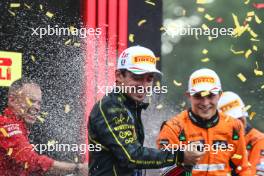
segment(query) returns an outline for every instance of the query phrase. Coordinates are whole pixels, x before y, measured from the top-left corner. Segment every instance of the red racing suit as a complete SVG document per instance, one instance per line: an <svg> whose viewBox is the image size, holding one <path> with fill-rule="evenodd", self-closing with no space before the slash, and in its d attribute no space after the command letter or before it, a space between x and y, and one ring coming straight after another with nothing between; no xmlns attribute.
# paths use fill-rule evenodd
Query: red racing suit
<svg viewBox="0 0 264 176"><path fill-rule="evenodd" d="M18 176L41 175L45 173L53 164L54 160L46 156L39 155L35 152L33 146L29 142L28 136L29 132L26 127L23 121L16 118L10 109L6 108L4 112L4 115L0 115L0 176Z"/></svg>
<svg viewBox="0 0 264 176"><path fill-rule="evenodd" d="M259 131L256 129L249 126L248 126L246 130L246 135L245 140L246 138L247 149L249 156L248 158L250 163L252 164L252 170L253 174L251 175L264 175L264 134Z"/></svg>

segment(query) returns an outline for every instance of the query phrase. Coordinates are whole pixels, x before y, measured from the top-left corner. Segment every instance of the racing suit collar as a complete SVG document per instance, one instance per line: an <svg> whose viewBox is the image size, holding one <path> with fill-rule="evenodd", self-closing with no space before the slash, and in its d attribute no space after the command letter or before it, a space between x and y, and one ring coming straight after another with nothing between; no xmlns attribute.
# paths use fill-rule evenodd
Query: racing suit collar
<svg viewBox="0 0 264 176"><path fill-rule="evenodd" d="M125 105L133 108L134 106L134 108L145 109L143 110L147 109L148 105L149 107L149 103L141 102L136 101L132 99L132 98L125 94L119 93L121 94L119 94L124 104Z"/></svg>
<svg viewBox="0 0 264 176"><path fill-rule="evenodd" d="M193 123L198 126L202 128L211 128L217 125L219 121L218 110L216 113L211 119L207 120L202 119L201 117L193 113L191 109L189 109L188 112L189 117L192 122Z"/></svg>
<svg viewBox="0 0 264 176"><path fill-rule="evenodd" d="M18 120L22 120L18 118L17 118L13 111L9 108L5 108L3 112L4 116L8 117L9 118L13 118Z"/></svg>
<svg viewBox="0 0 264 176"><path fill-rule="evenodd" d="M245 133L247 134L253 129L251 125L248 123L246 124Z"/></svg>

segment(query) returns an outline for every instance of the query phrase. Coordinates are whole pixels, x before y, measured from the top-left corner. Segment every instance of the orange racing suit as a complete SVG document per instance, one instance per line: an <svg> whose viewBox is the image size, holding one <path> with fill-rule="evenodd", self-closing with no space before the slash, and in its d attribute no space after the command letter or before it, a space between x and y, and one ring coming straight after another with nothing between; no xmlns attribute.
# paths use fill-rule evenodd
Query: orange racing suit
<svg viewBox="0 0 264 176"><path fill-rule="evenodd" d="M236 173L241 176L252 176L246 153L246 147L245 143L243 126L241 122L219 112L209 120L205 121L191 112L186 110L164 123L163 123L157 142L159 148L166 148L179 149L179 146L183 146L191 142L195 142L199 141L203 144L203 148L206 153L192 169L192 176L226 176L231 174L231 170L229 162L231 160L236 167Z"/></svg>

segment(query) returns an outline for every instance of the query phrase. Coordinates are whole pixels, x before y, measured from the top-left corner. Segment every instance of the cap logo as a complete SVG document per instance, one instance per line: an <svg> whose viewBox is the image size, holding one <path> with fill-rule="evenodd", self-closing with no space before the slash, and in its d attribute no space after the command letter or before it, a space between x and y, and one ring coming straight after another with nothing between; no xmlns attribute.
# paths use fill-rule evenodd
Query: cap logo
<svg viewBox="0 0 264 176"><path fill-rule="evenodd" d="M124 66L126 62L126 59L122 59L121 61L121 65Z"/></svg>
<svg viewBox="0 0 264 176"><path fill-rule="evenodd" d="M211 77L204 76L202 77L193 78L192 81L192 86L194 86L198 84L205 83L215 84L216 82L215 78Z"/></svg>
<svg viewBox="0 0 264 176"><path fill-rule="evenodd" d="M156 58L155 58L151 56L144 55L142 56L136 56L134 57L132 62L134 63L132 64L140 64L145 63L152 64L156 64Z"/></svg>
<svg viewBox="0 0 264 176"><path fill-rule="evenodd" d="M220 106L220 110L223 112L226 112L230 110L235 108L240 107L240 102L237 100L235 100L226 104L221 107Z"/></svg>
<svg viewBox="0 0 264 176"><path fill-rule="evenodd" d="M121 58L127 58L128 57L128 53L124 52L123 52L121 56Z"/></svg>

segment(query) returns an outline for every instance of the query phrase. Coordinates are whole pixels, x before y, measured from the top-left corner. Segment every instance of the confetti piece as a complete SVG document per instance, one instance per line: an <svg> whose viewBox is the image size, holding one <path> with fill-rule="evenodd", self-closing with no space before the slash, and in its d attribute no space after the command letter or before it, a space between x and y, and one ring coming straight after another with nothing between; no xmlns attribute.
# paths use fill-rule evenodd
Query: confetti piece
<svg viewBox="0 0 264 176"><path fill-rule="evenodd" d="M239 165L237 168L238 171L241 171L242 169L241 165L240 167Z"/></svg>
<svg viewBox="0 0 264 176"><path fill-rule="evenodd" d="M182 83L178 82L175 80L173 80L174 85L178 86L182 86Z"/></svg>
<svg viewBox="0 0 264 176"><path fill-rule="evenodd" d="M236 154L235 153L232 157L232 159L242 159L242 155Z"/></svg>
<svg viewBox="0 0 264 176"><path fill-rule="evenodd" d="M200 7L199 8L198 6L197 11L202 13L206 10L204 8Z"/></svg>
<svg viewBox="0 0 264 176"><path fill-rule="evenodd" d="M261 87L261 89L264 89L264 83Z"/></svg>
<svg viewBox="0 0 264 176"><path fill-rule="evenodd" d="M179 105L182 107L184 107L186 104L186 102L184 101Z"/></svg>
<svg viewBox="0 0 264 176"><path fill-rule="evenodd" d="M51 18L55 15L54 14L48 11L46 13L46 17L47 15L50 19Z"/></svg>
<svg viewBox="0 0 264 176"><path fill-rule="evenodd" d="M28 162L26 162L24 166L25 169L28 169L29 165L28 167Z"/></svg>
<svg viewBox="0 0 264 176"><path fill-rule="evenodd" d="M75 163L78 163L79 160L77 156L76 155L74 159Z"/></svg>
<svg viewBox="0 0 264 176"><path fill-rule="evenodd" d="M33 106L32 105L32 102L27 96L26 98L26 102L29 107Z"/></svg>
<svg viewBox="0 0 264 176"><path fill-rule="evenodd" d="M66 113L70 112L71 108L70 110L70 105L66 104L65 107L64 112Z"/></svg>
<svg viewBox="0 0 264 176"><path fill-rule="evenodd" d="M37 116L37 119L42 123L46 122L45 121L45 119L39 116Z"/></svg>
<svg viewBox="0 0 264 176"><path fill-rule="evenodd" d="M28 8L29 9L31 9L31 6L27 5L29 4L24 3L24 6Z"/></svg>
<svg viewBox="0 0 264 176"><path fill-rule="evenodd" d="M244 110L242 111L247 112L251 107L251 105L248 105L242 109Z"/></svg>
<svg viewBox="0 0 264 176"><path fill-rule="evenodd" d="M254 42L259 42L260 40L259 39L251 38L250 40Z"/></svg>
<svg viewBox="0 0 264 176"><path fill-rule="evenodd" d="M160 81L157 81L156 84L157 87L161 87Z"/></svg>
<svg viewBox="0 0 264 176"><path fill-rule="evenodd" d="M129 41L132 43L134 43L134 34L129 34Z"/></svg>
<svg viewBox="0 0 264 176"><path fill-rule="evenodd" d="M201 62L209 62L211 60L208 58L205 58L201 59Z"/></svg>
<svg viewBox="0 0 264 176"><path fill-rule="evenodd" d="M182 16L186 16L186 10L184 8L182 11Z"/></svg>
<svg viewBox="0 0 264 176"><path fill-rule="evenodd" d="M10 10L7 11L13 16L17 15L16 14Z"/></svg>
<svg viewBox="0 0 264 176"><path fill-rule="evenodd" d="M209 15L210 14L205 14L205 16L204 16L207 20L211 21L215 19L215 18Z"/></svg>
<svg viewBox="0 0 264 176"><path fill-rule="evenodd" d="M76 28L74 26L70 26L69 29L71 34L74 35L75 31L76 33Z"/></svg>
<svg viewBox="0 0 264 176"><path fill-rule="evenodd" d="M54 140L49 140L47 144L48 146L52 146L56 144L58 142Z"/></svg>
<svg viewBox="0 0 264 176"><path fill-rule="evenodd" d="M210 92L208 91L203 91L202 93L201 91L201 96L204 97L210 94Z"/></svg>
<svg viewBox="0 0 264 176"><path fill-rule="evenodd" d="M254 72L256 76L263 76L263 71L255 69L254 68Z"/></svg>
<svg viewBox="0 0 264 176"><path fill-rule="evenodd" d="M260 24L261 22L262 24L262 20L256 15L255 14L255 19L256 23Z"/></svg>
<svg viewBox="0 0 264 176"><path fill-rule="evenodd" d="M160 61L160 57L156 57L156 61Z"/></svg>
<svg viewBox="0 0 264 176"><path fill-rule="evenodd" d="M205 0L196 0L196 3L199 4L206 4L208 2Z"/></svg>
<svg viewBox="0 0 264 176"><path fill-rule="evenodd" d="M140 20L137 24L139 26L144 25L142 24L146 23L147 20L145 19Z"/></svg>
<svg viewBox="0 0 264 176"><path fill-rule="evenodd" d="M67 42L66 40L64 44L66 45L70 44L71 40L72 39L68 39Z"/></svg>
<svg viewBox="0 0 264 176"><path fill-rule="evenodd" d="M255 15L255 13L256 12L252 11L247 13L247 17L250 17Z"/></svg>
<svg viewBox="0 0 264 176"><path fill-rule="evenodd" d="M251 120L255 117L256 113L257 112L251 112L249 118Z"/></svg>
<svg viewBox="0 0 264 176"><path fill-rule="evenodd" d="M161 108L162 110L163 106L164 105L160 104L156 106L156 109L160 110Z"/></svg>
<svg viewBox="0 0 264 176"><path fill-rule="evenodd" d="M208 50L207 49L203 49L202 53L205 54L209 53L208 52Z"/></svg>
<svg viewBox="0 0 264 176"><path fill-rule="evenodd" d="M247 0L243 3L245 4L249 4L250 0Z"/></svg>
<svg viewBox="0 0 264 176"><path fill-rule="evenodd" d="M208 40L211 41L214 39L210 36L208 36Z"/></svg>
<svg viewBox="0 0 264 176"><path fill-rule="evenodd" d="M202 28L205 30L208 30L209 29L207 25L206 24L202 24Z"/></svg>
<svg viewBox="0 0 264 176"><path fill-rule="evenodd" d="M250 49L248 49L245 54L245 56L248 60L248 57L252 54L252 50Z"/></svg>
<svg viewBox="0 0 264 176"><path fill-rule="evenodd" d="M5 129L4 128L0 128L0 132L2 133L4 137L9 137L9 136Z"/></svg>
<svg viewBox="0 0 264 176"><path fill-rule="evenodd" d="M43 9L43 5L41 4L39 5L41 12Z"/></svg>
<svg viewBox="0 0 264 176"><path fill-rule="evenodd" d="M253 45L253 50L256 51L258 50L258 47L255 45Z"/></svg>
<svg viewBox="0 0 264 176"><path fill-rule="evenodd" d="M233 54L237 55L240 54L244 54L244 51L243 50L237 51L236 52L233 48L233 46L231 46L230 50Z"/></svg>
<svg viewBox="0 0 264 176"><path fill-rule="evenodd" d="M264 8L264 3L253 3L253 7L256 7L254 8L259 9Z"/></svg>
<svg viewBox="0 0 264 176"><path fill-rule="evenodd" d="M241 73L240 73L236 76L243 82L245 82L247 80L245 76Z"/></svg>
<svg viewBox="0 0 264 176"><path fill-rule="evenodd" d="M155 3L150 1L151 0L146 0L145 3L155 6Z"/></svg>
<svg viewBox="0 0 264 176"><path fill-rule="evenodd" d="M81 44L79 43L74 42L76 43L72 44L76 47L80 47Z"/></svg>
<svg viewBox="0 0 264 176"><path fill-rule="evenodd" d="M247 29L252 37L255 38L259 36L252 30L252 29L248 27L248 29Z"/></svg>
<svg viewBox="0 0 264 176"><path fill-rule="evenodd" d="M36 61L35 56L31 55L31 59L34 63Z"/></svg>
<svg viewBox="0 0 264 176"><path fill-rule="evenodd" d="M16 8L20 7L20 3L11 3L10 6L10 8Z"/></svg>
<svg viewBox="0 0 264 176"><path fill-rule="evenodd" d="M252 17L247 17L245 21L250 22L252 19Z"/></svg>
<svg viewBox="0 0 264 176"><path fill-rule="evenodd" d="M216 21L218 23L223 23L224 19L223 21L223 18L220 17L216 18L215 22Z"/></svg>
<svg viewBox="0 0 264 176"><path fill-rule="evenodd" d="M9 148L7 152L7 155L10 156L11 156L11 155L13 152L13 148Z"/></svg>

